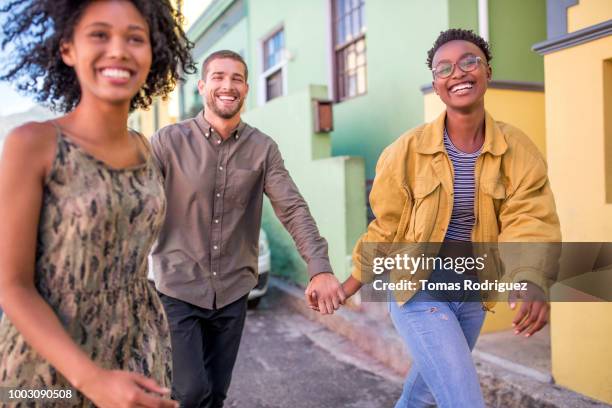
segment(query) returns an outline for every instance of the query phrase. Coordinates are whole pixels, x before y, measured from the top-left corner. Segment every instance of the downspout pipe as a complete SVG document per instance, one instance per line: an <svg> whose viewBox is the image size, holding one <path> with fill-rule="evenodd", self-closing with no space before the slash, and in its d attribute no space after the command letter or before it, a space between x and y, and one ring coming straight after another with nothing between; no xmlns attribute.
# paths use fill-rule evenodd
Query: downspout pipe
<svg viewBox="0 0 612 408"><path fill-rule="evenodd" d="M489 19L488 4L488 0L478 0L478 20L479 34L485 41L489 42Z"/></svg>

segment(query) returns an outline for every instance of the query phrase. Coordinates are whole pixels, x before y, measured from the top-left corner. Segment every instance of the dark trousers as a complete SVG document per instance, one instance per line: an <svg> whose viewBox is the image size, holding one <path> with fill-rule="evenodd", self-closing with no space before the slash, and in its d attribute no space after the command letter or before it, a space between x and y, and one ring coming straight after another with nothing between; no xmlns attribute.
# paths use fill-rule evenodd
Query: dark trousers
<svg viewBox="0 0 612 408"><path fill-rule="evenodd" d="M180 402L182 408L215 408L223 406L231 380L232 372L238 351L245 320L247 307L247 295L220 309L208 310L160 293L161 299L170 325L173 362L172 398Z"/></svg>

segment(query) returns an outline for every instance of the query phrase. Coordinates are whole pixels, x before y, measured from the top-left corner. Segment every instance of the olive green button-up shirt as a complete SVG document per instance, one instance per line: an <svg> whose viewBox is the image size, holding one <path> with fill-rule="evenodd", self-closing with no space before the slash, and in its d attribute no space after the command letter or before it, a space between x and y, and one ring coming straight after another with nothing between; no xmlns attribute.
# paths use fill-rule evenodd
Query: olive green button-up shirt
<svg viewBox="0 0 612 408"><path fill-rule="evenodd" d="M246 295L257 284L258 246L264 193L268 196L276 214L294 240L311 276L323 272L331 272L326 239L322 238L305 202L285 167L277 144L267 135L243 122L237 128L228 139L223 140L206 120L202 111L195 118L162 128L152 138L154 158L164 176L168 207L164 225L152 252L154 277L157 289L162 293L206 309L220 308Z"/></svg>

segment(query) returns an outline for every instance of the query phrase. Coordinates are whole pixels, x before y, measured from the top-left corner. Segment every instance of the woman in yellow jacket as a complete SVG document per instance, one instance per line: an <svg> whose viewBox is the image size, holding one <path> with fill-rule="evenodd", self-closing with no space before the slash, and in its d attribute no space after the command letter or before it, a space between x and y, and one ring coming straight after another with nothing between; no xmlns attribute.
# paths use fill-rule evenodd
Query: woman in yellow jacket
<svg viewBox="0 0 612 408"><path fill-rule="evenodd" d="M489 45L480 37L469 30L451 29L441 33L428 54L427 65L432 70L434 90L446 106L446 110L433 122L422 125L404 134L383 152L378 162L370 202L376 218L356 245L353 256L354 271L342 286L348 298L373 278L369 245L408 243L448 243L555 242L560 241L560 230L553 197L549 185L545 161L529 138L511 125L496 121L485 111L484 98L491 75ZM438 292L418 288L410 292L405 291L388 303L393 323L410 350L414 363L396 407L427 407L435 404L439 407L485 407L471 353L481 329L485 313L493 304L481 292L459 291ZM506 270L511 281L523 283L528 289L514 320L516 333L528 336L541 329L548 321L549 305L542 297L552 278L534 264ZM451 283L478 282L478 276L434 268L433 272L422 269L403 275L415 284L422 280Z"/></svg>

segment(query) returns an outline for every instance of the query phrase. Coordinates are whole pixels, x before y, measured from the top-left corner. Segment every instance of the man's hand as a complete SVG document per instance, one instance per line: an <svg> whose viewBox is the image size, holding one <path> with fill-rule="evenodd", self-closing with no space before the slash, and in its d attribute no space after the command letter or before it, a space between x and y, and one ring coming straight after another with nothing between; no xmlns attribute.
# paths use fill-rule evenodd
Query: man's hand
<svg viewBox="0 0 612 408"><path fill-rule="evenodd" d="M336 277L331 272L327 273L319 273L312 278L305 292L306 299L311 309L320 311L323 314L331 314L343 304L346 298L342 287Z"/></svg>
<svg viewBox="0 0 612 408"><path fill-rule="evenodd" d="M550 308L543 291L537 286L531 282L527 282L527 291L514 291L510 294L509 299L510 308L514 310L519 302L520 306L513 320L513 326L517 335L525 331L525 337L529 337L546 325L548 321Z"/></svg>

